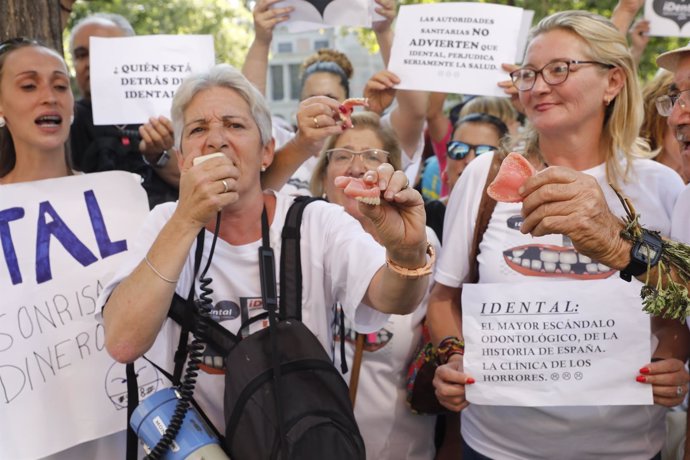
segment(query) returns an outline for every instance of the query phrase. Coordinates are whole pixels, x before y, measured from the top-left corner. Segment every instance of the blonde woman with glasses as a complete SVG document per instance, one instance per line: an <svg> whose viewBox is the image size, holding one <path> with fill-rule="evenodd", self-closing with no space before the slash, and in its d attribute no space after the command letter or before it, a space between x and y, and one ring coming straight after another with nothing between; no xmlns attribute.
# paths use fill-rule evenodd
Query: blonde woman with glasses
<svg viewBox="0 0 690 460"><path fill-rule="evenodd" d="M688 375L683 366L688 350L682 343L683 324L653 319L649 333L639 339L659 344L630 372L631 385L651 385L656 406L568 406L530 407L503 405L498 398L493 406L468 403L465 397L465 385L483 385L478 376L464 373L462 319L459 292L476 260L468 260L480 199L493 154L483 154L469 164L451 193L444 228L444 251L439 260L427 315L433 341L448 344L433 382L440 402L450 409L462 412L463 459L572 459L595 458L648 460L659 458L664 438L665 406L677 405L687 391ZM597 182L605 192L606 201L616 215L625 215L622 206L608 184L613 183L634 203L646 227L667 235L671 228L671 215L674 203L684 184L671 169L651 160L648 148L638 137L642 116L642 102L633 60L624 36L606 18L583 11L564 11L544 18L531 32L522 67L511 72L512 94L517 93L529 122L523 137L515 140L536 169L547 171L557 169L585 173L594 184L582 193L595 193ZM523 283L525 289L537 289L527 284L548 280L575 282L620 276L617 271L596 262L571 264L568 260L584 261L568 239L559 234L545 235L533 226L540 213L530 195L521 203L497 203L479 246L478 283ZM567 219L572 209L558 206L565 186L554 188L546 199L548 209ZM630 309L641 309L641 305L630 305Z"/></svg>

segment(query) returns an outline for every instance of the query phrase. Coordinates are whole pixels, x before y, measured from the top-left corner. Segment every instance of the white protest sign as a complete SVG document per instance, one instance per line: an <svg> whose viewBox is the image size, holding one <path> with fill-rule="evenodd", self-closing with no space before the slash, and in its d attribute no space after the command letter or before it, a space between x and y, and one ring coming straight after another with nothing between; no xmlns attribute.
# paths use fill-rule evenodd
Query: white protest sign
<svg viewBox="0 0 690 460"><path fill-rule="evenodd" d="M516 63L521 63L523 59L529 33L534 15L534 10L524 10L523 12L521 25L519 35L515 60Z"/></svg>
<svg viewBox="0 0 690 460"><path fill-rule="evenodd" d="M380 16L373 11L374 5L373 0L284 0L275 4L273 8L294 7L288 20L280 27L292 33L307 31L338 26L363 27L371 27L373 20L380 20Z"/></svg>
<svg viewBox="0 0 690 460"><path fill-rule="evenodd" d="M644 16L650 23L649 35L653 36L690 37L690 26L686 26L690 20L690 4L685 0L645 0Z"/></svg>
<svg viewBox="0 0 690 460"><path fill-rule="evenodd" d="M399 77L401 82L396 88L405 89L491 96L505 96L503 90L497 86L498 82L509 78L506 72L501 69L501 63L514 63L523 20L523 10L519 8L486 3L439 3L433 4L404 5L400 7L396 24L396 31L388 69Z"/></svg>
<svg viewBox="0 0 690 460"><path fill-rule="evenodd" d="M192 73L205 71L215 63L213 37L208 35L157 35L113 38L90 37L90 78L94 125L129 124L138 124L147 122L150 117L163 115L169 118L172 99L176 89L186 76Z"/></svg>
<svg viewBox="0 0 690 460"><path fill-rule="evenodd" d="M4 250L0 254L0 291L2 295L0 320L0 458L17 460L40 458L81 443L125 429L127 404L125 366L114 362L105 351L103 326L95 320L96 300L108 278L121 262L148 210L147 196L140 184L140 177L130 173L114 171L0 186L0 239ZM141 397L147 396L163 384L157 372L146 364L137 364Z"/></svg>
<svg viewBox="0 0 690 460"><path fill-rule="evenodd" d="M467 400L474 404L525 406L613 405L653 405L652 386L636 382L639 369L651 360L650 319L642 310L639 294L639 283L627 283L619 279L602 280L517 283L505 284L465 284L462 291L463 333L465 343L464 370L476 380L475 384L466 386Z"/></svg>

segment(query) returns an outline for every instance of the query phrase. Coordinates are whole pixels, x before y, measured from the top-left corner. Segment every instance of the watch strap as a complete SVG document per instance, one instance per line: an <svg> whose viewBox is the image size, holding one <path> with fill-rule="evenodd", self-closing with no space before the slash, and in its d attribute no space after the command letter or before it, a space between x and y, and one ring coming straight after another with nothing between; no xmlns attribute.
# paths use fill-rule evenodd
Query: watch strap
<svg viewBox="0 0 690 460"><path fill-rule="evenodd" d="M630 263L620 272L620 277L626 281L631 281L632 277L636 277L645 273L648 269L657 265L660 259L663 248L663 240L657 232L651 232L642 228L642 235L640 239L634 242L631 251Z"/></svg>

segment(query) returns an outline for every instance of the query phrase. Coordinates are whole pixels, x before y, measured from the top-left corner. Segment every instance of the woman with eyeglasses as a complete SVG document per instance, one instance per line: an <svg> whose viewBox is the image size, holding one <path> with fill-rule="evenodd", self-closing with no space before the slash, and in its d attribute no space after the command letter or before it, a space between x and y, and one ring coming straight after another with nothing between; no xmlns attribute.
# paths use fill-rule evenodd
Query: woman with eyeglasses
<svg viewBox="0 0 690 460"><path fill-rule="evenodd" d="M638 339L653 342L652 353L629 372L630 385L651 385L655 406L567 406L567 401L554 401L552 407L506 406L497 398L494 405L472 404L465 399L465 385L486 385L479 376L465 374L462 309L459 292L474 263L478 264L478 283L509 283L530 291L530 283L558 280L572 283L618 276L616 271L580 256L564 235L532 236L521 233L523 209L530 208L529 198L523 203L497 203L482 237L477 260L469 260L480 200L494 153L481 154L468 165L451 193L444 228L444 249L438 264L427 315L433 341L445 344L434 380L437 397L448 408L462 413L463 459L571 459L596 458L649 460L659 458L664 439L665 406L678 405L687 391L688 375L683 366L688 350L683 341L682 323L652 319L649 334ZM525 132L512 143L539 170L555 166L585 172L602 185L608 204L618 216L624 214L622 206L608 184L612 183L633 201L645 225L668 235L673 204L684 184L672 170L649 159L649 149L637 138L642 120L641 96L632 57L625 39L607 19L584 11L565 11L546 17L531 32L522 66L509 74L529 122ZM540 295L550 299L560 292L540 286ZM561 211L565 216L571 211L564 207ZM641 309L641 303L628 308ZM505 317L511 324L517 318Z"/></svg>
<svg viewBox="0 0 690 460"><path fill-rule="evenodd" d="M421 338L421 324L426 311L426 296L414 313L404 316L392 315L381 330L366 335L356 396L355 415L366 446L367 459L384 460L430 460L434 458L434 428L437 417L413 414L406 402L405 373L417 345ZM390 163L396 171L402 170L401 149L395 133L391 129L381 126L379 115L369 112L353 114L352 119L354 127L328 139L316 165L311 183L312 194L344 207L345 211L357 219L365 230L373 235L370 221L361 214L358 201L345 195L342 189L334 185L335 178L342 175L361 179L368 170L374 170L384 163ZM355 345L355 334L350 322L346 320L346 360L351 371ZM427 227L427 238L439 252L440 244L433 231ZM339 331L334 330L335 340L342 340ZM349 373L344 376L348 383L351 377Z"/></svg>

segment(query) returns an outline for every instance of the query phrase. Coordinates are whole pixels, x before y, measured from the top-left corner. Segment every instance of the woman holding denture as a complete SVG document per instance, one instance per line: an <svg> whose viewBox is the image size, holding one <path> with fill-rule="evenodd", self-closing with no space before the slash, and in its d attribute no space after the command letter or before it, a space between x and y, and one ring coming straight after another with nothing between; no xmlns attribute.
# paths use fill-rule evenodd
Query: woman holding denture
<svg viewBox="0 0 690 460"><path fill-rule="evenodd" d="M216 318L225 327L237 334L244 315L254 316L263 310L246 306L251 298L253 307L261 295L258 253L264 220L277 261L280 257L280 239L286 213L293 200L290 196L261 189L260 174L273 160L270 113L264 98L238 71L227 65L217 65L207 72L189 77L175 93L172 110L176 147L181 174L179 202L160 205L152 211L127 262L105 289L102 298L106 348L117 361L130 362L154 347L166 352L171 361L163 365L172 369L172 357L179 339L179 326L165 319L174 291L186 298L192 285L197 234L202 230L205 235L201 267L207 264L216 218L220 212L218 239L207 276L211 278L212 305L237 305L237 312ZM411 313L423 297L434 260L426 239L422 195L408 186L404 175L385 163L365 174L367 188L379 188L380 205L360 204L360 211L372 224L372 236L364 232L360 224L338 206L319 201L306 206L301 225L301 251L303 286L303 322L316 335L331 356L333 348L331 328L335 318L333 304L340 301L346 315L360 332L368 333L380 329L390 315ZM196 394L201 407L222 433L225 425L222 410L224 375L214 368L199 375ZM195 158L219 152L223 154L195 164ZM204 363L218 365L222 360L204 359Z"/></svg>
<svg viewBox="0 0 690 460"><path fill-rule="evenodd" d="M427 295L412 315L392 315L380 330L365 336L354 411L366 448L367 459L388 460L432 460L435 453L434 440L435 416L418 415L411 412L406 401L405 372L421 336L422 323L426 310ZM352 123L354 127L328 139L315 167L310 189L314 196L322 196L330 202L341 206L353 217L359 221L365 231L375 235L373 224L362 212L360 202L376 203L379 197L375 190L364 188L359 182L367 172L388 163L396 170L401 170L401 148L393 130L381 126L379 115L369 112L352 114ZM351 322L345 321L345 337L340 337L339 330L334 333L336 340L345 340L347 365L351 372L356 338ZM427 237L438 253L441 244L432 230L427 227ZM337 184L350 181L344 190ZM351 374L346 374L344 379L349 382Z"/></svg>
<svg viewBox="0 0 690 460"><path fill-rule="evenodd" d="M479 205L494 154L480 155L466 167L451 195L444 223L444 252L440 258L427 314L432 338L443 350L434 381L436 395L443 405L462 414L463 459L570 459L591 458L644 459L659 458L664 438L665 407L679 404L687 392L688 375L683 366L688 350L681 323L653 319L650 334L658 345L649 358L631 371L631 379L652 387L655 406L576 406L524 407L472 404L465 399L465 385L483 385L464 371L460 290L476 262L479 283L527 283L548 280L585 280L620 276L616 271L580 256L563 236L533 237L520 233L522 203L498 201L480 241L477 259L470 260ZM605 191L608 204L620 216L625 212L608 182L613 184L636 205L642 220L653 229L668 235L673 204L683 185L678 176L666 167L650 160L649 150L637 138L642 119L642 102L634 65L625 39L607 19L584 11L565 11L545 18L532 30L522 66L511 73L512 87L510 94L517 93L530 123L522 137L514 140L512 146L525 145L521 153L537 171L552 166L566 167L592 175ZM522 201L519 194L509 197L506 190L492 196L507 201Z"/></svg>

